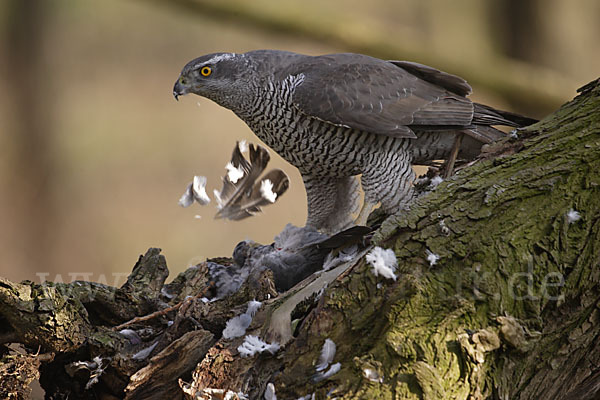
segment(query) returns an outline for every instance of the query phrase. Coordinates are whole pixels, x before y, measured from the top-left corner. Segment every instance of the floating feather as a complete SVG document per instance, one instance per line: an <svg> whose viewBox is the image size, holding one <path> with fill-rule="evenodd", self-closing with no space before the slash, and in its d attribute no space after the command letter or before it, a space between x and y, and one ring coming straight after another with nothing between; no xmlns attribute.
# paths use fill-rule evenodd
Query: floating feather
<svg viewBox="0 0 600 400"><path fill-rule="evenodd" d="M217 200L220 206L216 218L221 218L233 220L240 220L251 216L261 211L261 207L274 203L289 187L289 178L282 170L271 170L262 179L258 179L268 164L270 157L267 150L261 146L250 144L248 148L250 161L246 160L241 151L242 145L237 143L232 155L232 159L227 165L228 173L223 179L223 189L218 193Z"/></svg>

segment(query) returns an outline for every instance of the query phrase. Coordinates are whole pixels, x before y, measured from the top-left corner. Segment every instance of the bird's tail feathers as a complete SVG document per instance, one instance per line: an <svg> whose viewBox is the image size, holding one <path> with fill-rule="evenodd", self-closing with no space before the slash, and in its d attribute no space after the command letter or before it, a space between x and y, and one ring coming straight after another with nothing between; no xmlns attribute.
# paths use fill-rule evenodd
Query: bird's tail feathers
<svg viewBox="0 0 600 400"><path fill-rule="evenodd" d="M501 125L515 127L524 127L538 122L538 120L510 112L496 109L495 108L478 103L474 103L473 125Z"/></svg>

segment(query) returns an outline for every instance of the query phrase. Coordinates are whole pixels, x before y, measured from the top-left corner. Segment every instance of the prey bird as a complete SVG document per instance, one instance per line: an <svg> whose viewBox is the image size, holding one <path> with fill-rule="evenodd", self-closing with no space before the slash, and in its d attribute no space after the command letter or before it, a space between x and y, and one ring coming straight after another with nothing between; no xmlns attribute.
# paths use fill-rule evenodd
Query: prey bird
<svg viewBox="0 0 600 400"><path fill-rule="evenodd" d="M358 211L360 202L358 176L365 195L364 204L355 223L364 224L370 212L378 202L387 214L397 213L408 206L413 196L414 164L429 165L435 160L448 159L455 146L460 159L474 159L480 152L481 146L502 137L505 133L492 127L496 125L519 127L533 124L536 120L473 102L466 97L473 90L464 79L421 64L405 61L387 61L359 54L336 54L313 56L274 50L260 50L244 53L217 53L205 55L190 61L183 69L172 90L175 98L190 93L205 97L232 111L245 122L260 139L300 171L305 185L308 205L307 225L326 232L336 232L350 225L353 213Z"/></svg>

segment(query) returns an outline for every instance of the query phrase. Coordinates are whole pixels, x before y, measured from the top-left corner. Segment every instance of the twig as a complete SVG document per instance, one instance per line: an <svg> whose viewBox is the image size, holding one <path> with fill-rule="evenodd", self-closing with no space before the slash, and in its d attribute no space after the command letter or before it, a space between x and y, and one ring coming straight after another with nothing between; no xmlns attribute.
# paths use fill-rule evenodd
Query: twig
<svg viewBox="0 0 600 400"><path fill-rule="evenodd" d="M213 286L212 281L205 289L193 297L187 298L180 302L170 307L152 313L144 316L134 318L119 325L112 328L113 331L118 331L123 329L123 328L136 323L143 322L179 309L184 303L193 301L198 299L204 296Z"/></svg>

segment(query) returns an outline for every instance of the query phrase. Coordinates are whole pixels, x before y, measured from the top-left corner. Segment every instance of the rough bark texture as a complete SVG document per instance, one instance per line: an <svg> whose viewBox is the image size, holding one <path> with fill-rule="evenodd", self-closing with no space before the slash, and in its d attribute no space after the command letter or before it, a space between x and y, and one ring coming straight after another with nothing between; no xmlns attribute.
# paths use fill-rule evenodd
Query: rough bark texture
<svg viewBox="0 0 600 400"><path fill-rule="evenodd" d="M35 373L30 368L40 363L41 383L50 398L99 398L106 396L131 399L164 398L224 398L228 389L231 397L262 398L268 383L273 383L278 399L293 399L315 393L315 398L374 399L593 399L600 394L600 79L585 86L578 97L541 122L487 148L479 162L466 167L418 200L407 213L387 220L372 239L375 245L394 249L399 264L397 281L374 276L363 256L356 260L320 294L294 306L292 336L274 356L267 352L253 357L241 357L237 349L245 338L223 339L222 332L227 320L244 312L250 299L264 301L246 332L268 340L273 337L271 316L312 280L307 280L284 295L276 296L270 270L249 279L235 295L208 304L198 298L212 286L204 263L190 269L165 286L168 269L158 249L152 249L138 261L127 283L119 289L92 283L53 284L15 283L0 279L0 342L20 342L31 351L18 355L3 345L0 371L28 370L22 377L13 372L0 375L0 388L12 388L15 398L23 398ZM328 337L338 346L332 363L341 363L341 371L319 381L314 370L323 344ZM129 325L130 332L112 328L132 318L157 311L155 317ZM433 252L440 257L433 265L427 256ZM232 260L219 258L218 262L226 267Z"/></svg>

